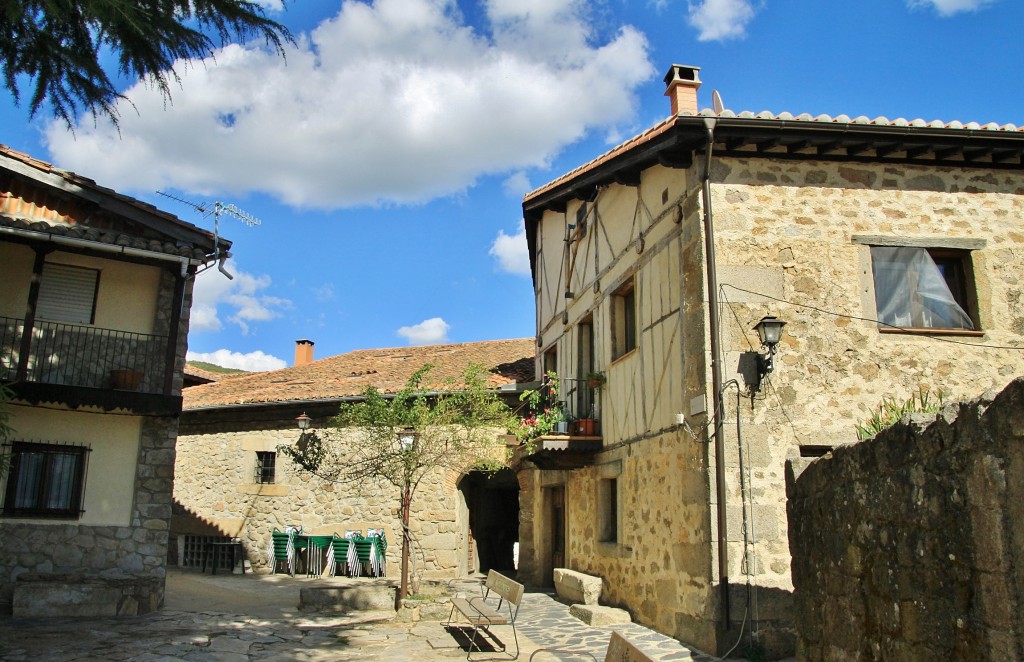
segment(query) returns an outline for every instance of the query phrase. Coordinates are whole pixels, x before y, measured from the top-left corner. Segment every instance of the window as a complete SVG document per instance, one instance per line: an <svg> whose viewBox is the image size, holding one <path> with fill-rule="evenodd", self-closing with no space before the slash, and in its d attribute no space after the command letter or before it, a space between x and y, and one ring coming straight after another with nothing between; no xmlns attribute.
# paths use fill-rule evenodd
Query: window
<svg viewBox="0 0 1024 662"><path fill-rule="evenodd" d="M618 516L618 491L617 478L603 478L598 481L598 538L599 542L617 542Z"/></svg>
<svg viewBox="0 0 1024 662"><path fill-rule="evenodd" d="M272 484L275 482L276 460L276 453L269 451L256 451L256 462L254 482L260 484Z"/></svg>
<svg viewBox="0 0 1024 662"><path fill-rule="evenodd" d="M972 298L973 276L969 251L954 249L932 249L904 246L871 246L871 253L877 313L882 328L964 330L976 330L976 303Z"/></svg>
<svg viewBox="0 0 1024 662"><path fill-rule="evenodd" d="M594 371L595 363L593 320L589 315L578 326L578 362L579 368L577 377L581 381L573 382L574 386L578 389L576 409L577 418L596 418L595 390L587 385L585 381L587 375Z"/></svg>
<svg viewBox="0 0 1024 662"><path fill-rule="evenodd" d="M11 446L11 463L4 503L3 514L7 516L21 516L78 519L82 513L81 506L88 448L81 446L75 446L14 442Z"/></svg>
<svg viewBox="0 0 1024 662"><path fill-rule="evenodd" d="M99 270L45 262L40 281L38 298L36 304L36 314L40 319L77 324L90 324L94 323L96 293L98 285Z"/></svg>
<svg viewBox="0 0 1024 662"><path fill-rule="evenodd" d="M613 360L618 358L630 352L636 348L636 314L634 281L631 280L614 292L611 297L612 340Z"/></svg>

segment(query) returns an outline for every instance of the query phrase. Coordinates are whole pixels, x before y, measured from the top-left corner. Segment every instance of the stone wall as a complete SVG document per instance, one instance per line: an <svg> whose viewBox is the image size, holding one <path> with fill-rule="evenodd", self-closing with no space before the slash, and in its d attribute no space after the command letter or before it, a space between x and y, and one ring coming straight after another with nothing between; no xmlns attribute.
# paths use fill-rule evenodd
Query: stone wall
<svg viewBox="0 0 1024 662"><path fill-rule="evenodd" d="M384 528L389 544L387 552L387 575L399 575L401 531L399 489L385 483L364 482L358 485L330 483L301 473L284 455L278 454L274 484L256 484L254 474L257 451L276 451L277 446L294 444L299 436L293 420L269 422L255 426L230 423L205 424L196 422L200 415L186 413L177 447L177 459L174 498L178 510L173 522L173 535L219 535L242 538L250 564L257 572L269 571L265 555L273 530L300 524L307 531L320 534L341 533L348 529ZM453 577L465 573L468 523L459 521L459 495L454 478L440 473L422 481L414 496L410 526L415 539L413 558L423 578Z"/></svg>
<svg viewBox="0 0 1024 662"><path fill-rule="evenodd" d="M905 398L922 386L942 390L948 398L969 398L984 390L1001 387L1021 373L1019 345L1024 328L1024 229L1024 174L1013 170L775 159L771 155L715 159L711 165L724 376L723 458L716 458L712 418L711 351L700 159L687 171L654 166L643 172L638 186L608 185L591 202L571 201L564 212L546 211L538 229L536 291L540 353L555 353L560 377L578 377L580 322L592 321L597 366L608 378L599 400L604 449L590 467L565 472L566 505L567 567L603 577L607 599L632 610L635 619L711 652L723 652L735 642L740 619L757 619L761 646L780 656L793 646L789 539L786 520L785 462L811 446L839 446L856 442L855 425L866 420L885 397ZM968 245L980 334L940 339L912 333L888 333L878 329L869 243L879 238ZM597 540L595 489L599 465L621 460L620 504L624 536L644 531L640 545L625 543L612 555ZM630 280L635 286L638 347L621 357L612 356L613 293ZM754 355L762 351L752 326L769 313L788 322L772 372L759 392L752 391ZM548 528L541 487L532 493L530 531L533 554L543 557ZM565 228L585 216L587 232L567 248ZM731 585L729 623L724 623L720 562ZM719 558L719 508L725 509L725 559ZM724 504L719 504L716 465L725 465ZM523 563L544 581L544 558ZM567 249L575 263L571 279L566 280ZM543 470L530 484L546 484Z"/></svg>
<svg viewBox="0 0 1024 662"><path fill-rule="evenodd" d="M832 455L810 462L793 461L787 471L790 544L798 630L798 657L803 660L899 659L904 660L1024 660L1024 379L1017 379L998 395L947 407L936 417L918 415L883 432L869 441L836 450Z"/></svg>
<svg viewBox="0 0 1024 662"><path fill-rule="evenodd" d="M87 578L91 575L101 575L116 581L122 577L138 577L147 582L152 581L156 604L163 604L171 512L176 442L179 419L175 417L143 417L139 438L111 440L138 447L133 492L123 497L132 501L129 521L122 525L98 526L59 522L25 523L6 518L0 527L0 613L9 612L17 579L22 574L68 574ZM176 271L172 269L162 269L154 327L157 333L165 334L169 332ZM185 304L182 311L176 354L174 392L180 393L187 342L192 285L191 279L185 285ZM86 474L86 481L103 481L103 475L94 472ZM103 414L96 414L97 425L102 425Z"/></svg>

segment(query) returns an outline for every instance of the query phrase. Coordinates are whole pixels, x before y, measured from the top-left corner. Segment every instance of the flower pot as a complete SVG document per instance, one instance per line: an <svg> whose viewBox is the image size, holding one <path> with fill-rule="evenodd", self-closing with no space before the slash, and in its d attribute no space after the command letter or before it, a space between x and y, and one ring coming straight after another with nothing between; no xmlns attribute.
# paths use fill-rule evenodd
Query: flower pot
<svg viewBox="0 0 1024 662"><path fill-rule="evenodd" d="M558 435L564 435L568 434L569 430L569 423L566 421L557 421L554 426L554 433Z"/></svg>
<svg viewBox="0 0 1024 662"><path fill-rule="evenodd" d="M110 371L111 384L112 388L121 390L138 391L143 378L143 373L139 371L127 369L116 369Z"/></svg>
<svg viewBox="0 0 1024 662"><path fill-rule="evenodd" d="M576 421L576 434L583 436L592 436L596 435L596 419L580 419Z"/></svg>

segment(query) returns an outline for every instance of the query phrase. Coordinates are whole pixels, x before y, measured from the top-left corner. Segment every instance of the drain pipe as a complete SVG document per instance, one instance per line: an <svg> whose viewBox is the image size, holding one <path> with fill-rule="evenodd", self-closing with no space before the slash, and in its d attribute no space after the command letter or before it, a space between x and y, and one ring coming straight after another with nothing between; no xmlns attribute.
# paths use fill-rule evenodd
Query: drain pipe
<svg viewBox="0 0 1024 662"><path fill-rule="evenodd" d="M712 117L704 117L704 124L706 131L705 162L703 183L704 224L706 252L711 358L712 385L714 401L713 406L713 421L716 462L716 481L718 545L718 564L723 622L727 631L730 627L729 579L725 473L725 445L722 432L724 410L722 368L722 355L720 343L720 328L715 246L711 195L710 172L714 135L717 119Z"/></svg>

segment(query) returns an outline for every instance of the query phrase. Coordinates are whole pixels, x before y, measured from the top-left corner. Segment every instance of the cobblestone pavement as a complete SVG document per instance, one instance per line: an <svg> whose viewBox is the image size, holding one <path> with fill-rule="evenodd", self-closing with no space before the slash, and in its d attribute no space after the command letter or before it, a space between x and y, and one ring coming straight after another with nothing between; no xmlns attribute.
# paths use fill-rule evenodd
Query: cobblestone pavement
<svg viewBox="0 0 1024 662"><path fill-rule="evenodd" d="M448 630L439 622L402 623L393 621L394 612L359 612L333 615L298 611L298 590L316 581L276 576L206 576L172 570L168 576L168 603L162 612L135 618L25 620L0 616L0 660L61 660L129 660L142 662L180 660L239 662L246 660L359 660L363 662L412 660L423 662L466 658L465 641L458 629ZM517 620L522 661L539 649L582 650L603 661L611 628L591 627L569 615L567 606L546 593L527 593ZM690 651L674 640L636 624L613 625L656 660L714 660L709 656ZM541 653L536 660L588 659ZM473 659L506 659L510 657L478 651ZM495 628L496 635L511 640L510 628ZM460 583L459 589L478 590L479 583Z"/></svg>

